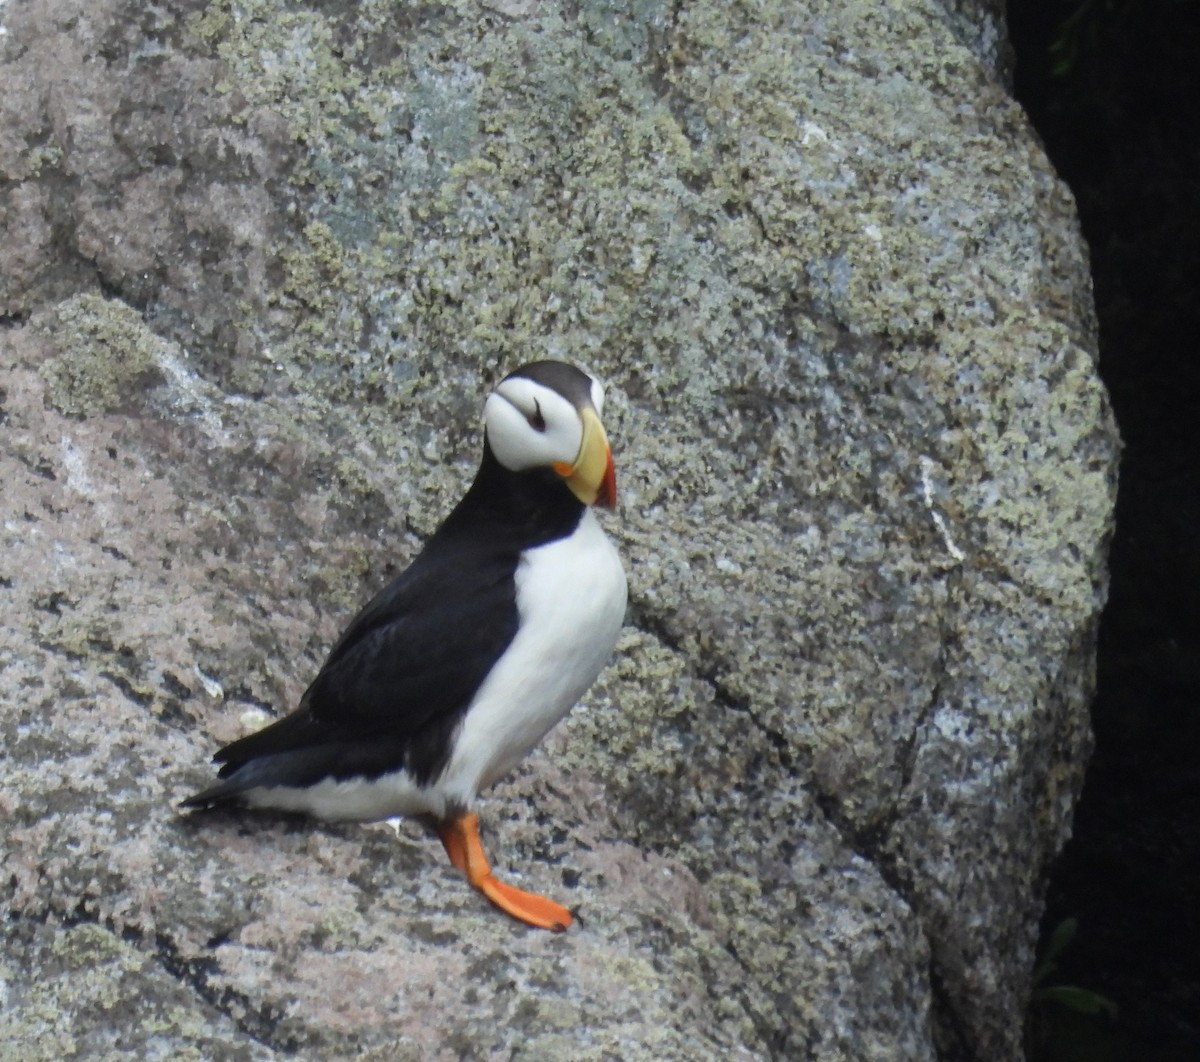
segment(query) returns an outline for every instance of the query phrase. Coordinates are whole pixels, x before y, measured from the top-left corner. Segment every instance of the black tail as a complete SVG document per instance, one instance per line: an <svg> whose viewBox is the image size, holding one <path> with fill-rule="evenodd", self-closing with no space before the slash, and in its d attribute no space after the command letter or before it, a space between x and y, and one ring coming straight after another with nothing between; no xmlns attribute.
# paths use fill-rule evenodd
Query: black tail
<svg viewBox="0 0 1200 1062"><path fill-rule="evenodd" d="M181 809L190 810L206 809L236 801L239 795L254 786L245 784L242 780L236 777L232 777L181 801L177 806Z"/></svg>
<svg viewBox="0 0 1200 1062"><path fill-rule="evenodd" d="M219 774L226 776L215 785L181 802L179 806L185 809L201 809L236 800L251 789L290 788L306 788L327 779L341 781L357 778L373 779L404 766L404 751L400 742L383 740L370 743L345 743L297 749L265 755L237 764L226 763ZM217 755L222 758L226 749Z"/></svg>

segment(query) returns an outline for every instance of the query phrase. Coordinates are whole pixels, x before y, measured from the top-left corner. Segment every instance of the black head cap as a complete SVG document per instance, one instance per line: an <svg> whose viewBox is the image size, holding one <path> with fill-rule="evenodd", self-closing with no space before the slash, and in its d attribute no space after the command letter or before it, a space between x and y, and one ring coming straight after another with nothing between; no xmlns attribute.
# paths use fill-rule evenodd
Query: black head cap
<svg viewBox="0 0 1200 1062"><path fill-rule="evenodd" d="M596 380L584 371L567 363L550 360L542 360L529 363L512 371L505 379L519 377L528 379L556 391L580 410L594 406Z"/></svg>

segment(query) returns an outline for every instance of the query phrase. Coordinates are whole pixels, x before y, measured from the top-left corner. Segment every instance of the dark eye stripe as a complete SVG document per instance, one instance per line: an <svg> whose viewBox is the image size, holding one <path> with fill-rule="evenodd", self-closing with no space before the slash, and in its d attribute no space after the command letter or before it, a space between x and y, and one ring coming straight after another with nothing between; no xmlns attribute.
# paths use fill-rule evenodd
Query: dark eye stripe
<svg viewBox="0 0 1200 1062"><path fill-rule="evenodd" d="M535 397L535 413L527 417L528 422L537 432L544 432L546 429L546 424L540 409L540 404Z"/></svg>

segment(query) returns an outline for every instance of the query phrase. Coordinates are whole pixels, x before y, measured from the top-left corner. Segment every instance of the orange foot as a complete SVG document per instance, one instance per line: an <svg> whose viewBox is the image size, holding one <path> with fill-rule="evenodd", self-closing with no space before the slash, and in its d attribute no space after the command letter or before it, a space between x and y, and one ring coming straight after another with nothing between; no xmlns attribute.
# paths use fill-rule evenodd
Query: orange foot
<svg viewBox="0 0 1200 1062"><path fill-rule="evenodd" d="M554 931L563 931L574 921L566 907L539 895L521 890L500 881L494 876L482 847L478 829L478 816L473 811L439 826L439 835L452 864L467 875L469 883L484 894L492 903L513 917L530 925Z"/></svg>

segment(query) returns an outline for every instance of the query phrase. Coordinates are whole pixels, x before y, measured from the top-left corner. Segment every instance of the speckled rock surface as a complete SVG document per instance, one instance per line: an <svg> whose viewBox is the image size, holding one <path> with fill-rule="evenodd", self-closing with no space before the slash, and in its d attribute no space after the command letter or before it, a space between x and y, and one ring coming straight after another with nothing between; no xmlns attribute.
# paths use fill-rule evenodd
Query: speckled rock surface
<svg viewBox="0 0 1200 1062"><path fill-rule="evenodd" d="M1093 367L1095 318L1073 206L1005 90L993 4L904 3L554 3L289 5L277 0L144 7L130 0L10 0L0 7L0 514L0 739L4 752L0 847L9 915L0 965L0 1034L33 1057L369 1057L395 1059L1016 1058L1045 868L1065 839L1088 748L1086 715L1118 442ZM416 826L333 827L271 816L180 817L172 803L206 781L211 750L295 702L350 611L416 551L474 470L481 394L503 369L540 355L583 361L611 382L607 421L617 449L623 509L609 524L629 562L632 609L616 659L581 707L483 808L488 844L499 867L575 906L580 921L562 937L524 930L483 906Z"/></svg>

